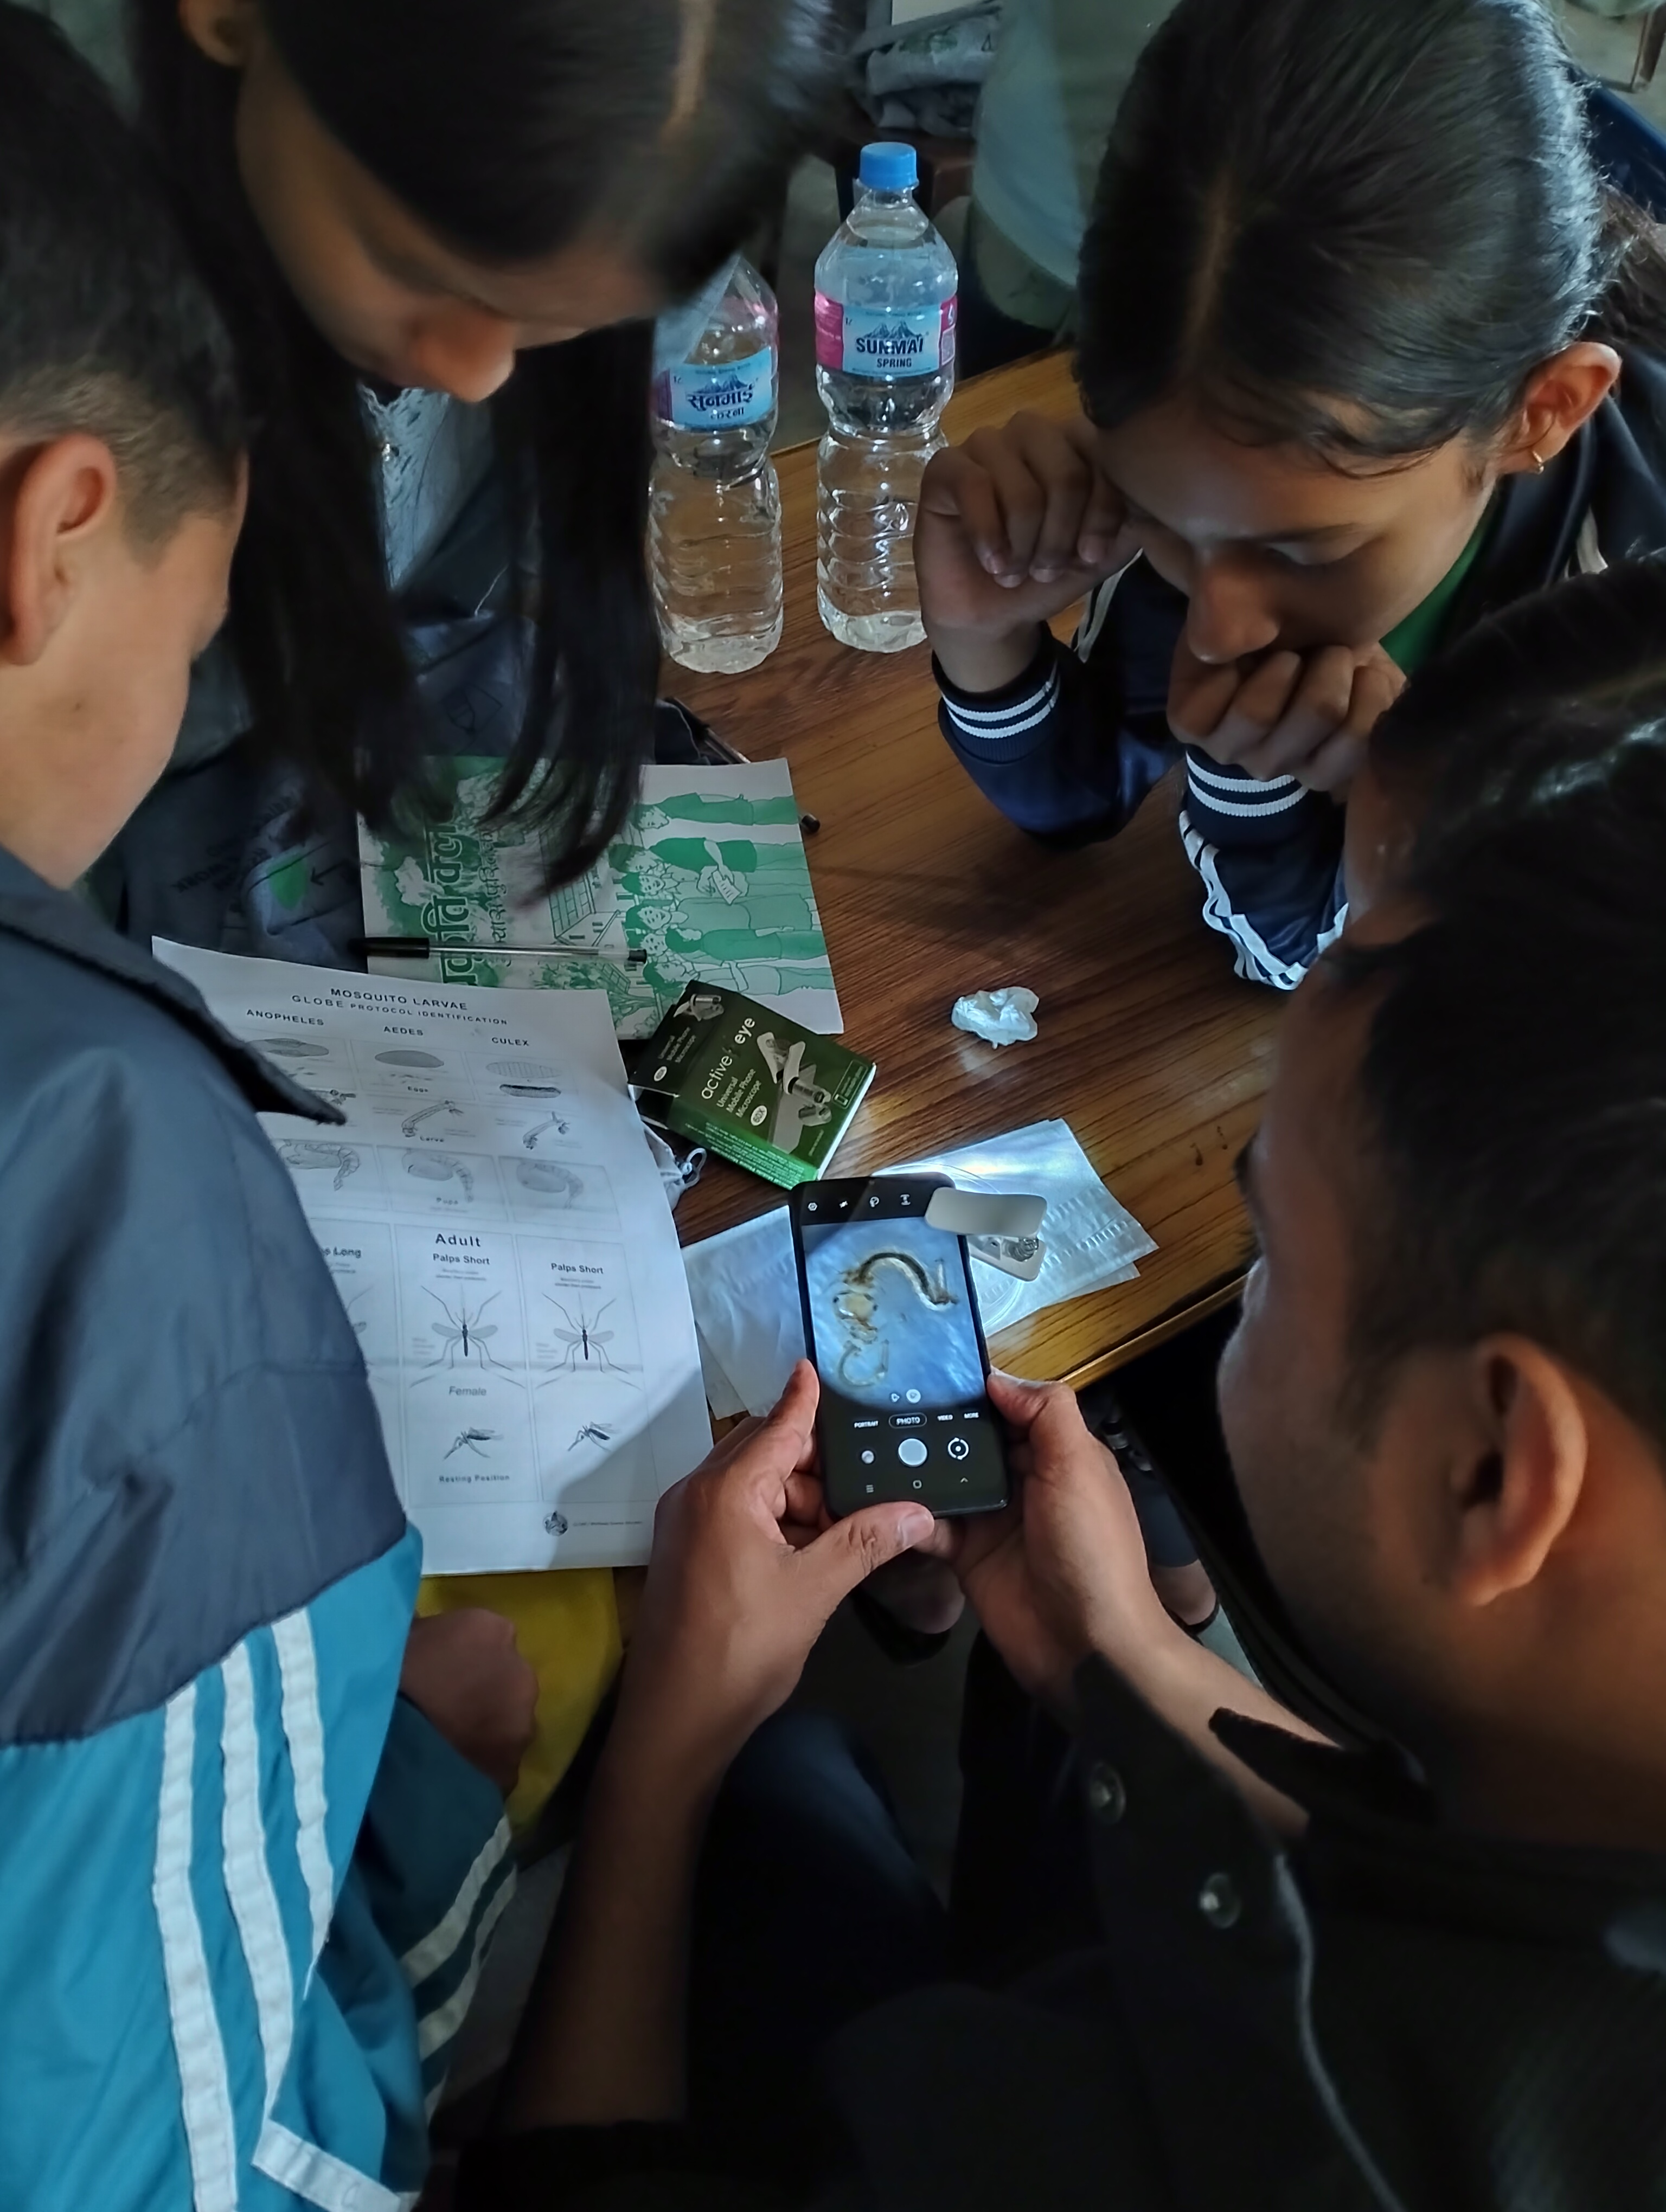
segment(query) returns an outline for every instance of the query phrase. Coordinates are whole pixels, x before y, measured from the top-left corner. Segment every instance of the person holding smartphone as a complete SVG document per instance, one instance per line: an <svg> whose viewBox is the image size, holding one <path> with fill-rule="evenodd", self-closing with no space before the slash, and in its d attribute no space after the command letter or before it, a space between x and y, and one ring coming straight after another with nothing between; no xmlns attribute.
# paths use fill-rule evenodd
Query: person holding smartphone
<svg viewBox="0 0 1666 2212"><path fill-rule="evenodd" d="M800 1365L779 1407L665 1501L632 1655L552 1947L491 2135L465 2157L459 2208L687 2208L1216 2212L1222 2204L1523 2212L1546 2203L1652 2203L1665 2154L1666 1759L1657 1688L1666 1664L1666 667L1550 697L1499 635L1490 684L1464 693L1470 787L1449 791L1368 918L1321 958L1286 1015L1263 1121L1240 1170L1261 1246L1220 1380L1220 1409L1243 1512L1296 1646L1378 1735L1374 1753L1332 1744L1172 1623L1152 1591L1127 1487L1066 1389L989 1377L1019 1489L1010 1510L932 1524L919 1505L882 1503L827 1527L812 1447L817 1379ZM964 1960L987 1985L945 1983L941 1910L875 1848L883 1810L859 1773L781 1707L831 1607L863 1573L909 1547L940 1549L1038 1717L1061 1716L1077 1746L1054 1829L1082 1881L1079 1917L1029 1960ZM713 1958L753 2021L744 2067L712 2084ZM733 1883L737 1809L775 1846L753 1849L745 1954L711 1918ZM873 1954L890 1948L891 2001L873 2007ZM1069 1901L1037 1870L1038 1908ZM735 1990L759 1955L773 1982Z"/></svg>

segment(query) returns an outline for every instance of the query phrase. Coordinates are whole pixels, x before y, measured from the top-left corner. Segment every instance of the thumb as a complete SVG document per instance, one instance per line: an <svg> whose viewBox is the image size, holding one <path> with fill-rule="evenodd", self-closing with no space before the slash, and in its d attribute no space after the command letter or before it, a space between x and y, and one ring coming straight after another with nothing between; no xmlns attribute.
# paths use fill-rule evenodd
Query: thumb
<svg viewBox="0 0 1666 2212"><path fill-rule="evenodd" d="M936 1525L933 1516L922 1504L899 1503L867 1507L837 1522L796 1555L797 1571L813 1578L824 1595L827 1615L878 1568L926 1540Z"/></svg>

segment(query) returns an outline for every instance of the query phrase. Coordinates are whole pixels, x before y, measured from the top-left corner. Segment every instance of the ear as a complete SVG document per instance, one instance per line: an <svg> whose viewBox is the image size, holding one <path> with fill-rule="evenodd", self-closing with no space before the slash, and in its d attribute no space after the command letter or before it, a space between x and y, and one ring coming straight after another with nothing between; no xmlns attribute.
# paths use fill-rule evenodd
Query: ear
<svg viewBox="0 0 1666 2212"><path fill-rule="evenodd" d="M1473 1435L1450 1470L1456 1541L1445 1578L1460 1602L1479 1608L1534 1583L1567 1528L1584 1492L1590 1442L1583 1401L1565 1369L1541 1348L1525 1339L1500 1335L1477 1345L1468 1363Z"/></svg>
<svg viewBox="0 0 1666 2212"><path fill-rule="evenodd" d="M106 444L87 434L75 433L39 447L24 449L0 465L0 494L9 485L11 498L0 498L0 662L31 665L40 658L75 602L91 549L117 520L118 489L115 461Z"/></svg>
<svg viewBox="0 0 1666 2212"><path fill-rule="evenodd" d="M1612 347L1595 342L1578 342L1540 364L1529 379L1519 413L1498 463L1500 474L1537 471L1555 457L1612 391L1620 374L1620 357Z"/></svg>
<svg viewBox="0 0 1666 2212"><path fill-rule="evenodd" d="M255 0L179 0L179 19L186 36L210 60L224 67L240 70L247 64L258 35L258 21Z"/></svg>

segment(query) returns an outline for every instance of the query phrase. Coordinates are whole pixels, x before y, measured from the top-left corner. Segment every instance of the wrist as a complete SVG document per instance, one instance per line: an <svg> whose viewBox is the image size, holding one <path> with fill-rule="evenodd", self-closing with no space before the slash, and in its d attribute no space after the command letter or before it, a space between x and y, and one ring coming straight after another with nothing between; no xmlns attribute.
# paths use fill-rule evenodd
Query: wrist
<svg viewBox="0 0 1666 2212"><path fill-rule="evenodd" d="M1020 679L1034 660L1043 634L1041 625L1031 621L1005 630L952 630L928 625L928 637L940 672L957 690L976 696L1002 690Z"/></svg>

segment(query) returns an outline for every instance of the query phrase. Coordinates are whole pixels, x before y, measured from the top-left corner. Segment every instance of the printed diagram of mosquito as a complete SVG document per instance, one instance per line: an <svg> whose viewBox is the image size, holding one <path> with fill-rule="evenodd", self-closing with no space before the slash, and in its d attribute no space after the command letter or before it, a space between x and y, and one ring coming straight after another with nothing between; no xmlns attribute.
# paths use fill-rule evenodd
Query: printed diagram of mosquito
<svg viewBox="0 0 1666 2212"><path fill-rule="evenodd" d="M553 1129L564 1137L569 1132L569 1123L556 1113L550 1111L543 1121L537 1123L523 1135L522 1143L528 1153L535 1151L539 1138Z"/></svg>
<svg viewBox="0 0 1666 2212"><path fill-rule="evenodd" d="M544 1296L562 1317L562 1325L551 1332L565 1347L564 1354L556 1360L555 1374L609 1373L626 1376L626 1368L607 1351L617 1333L598 1326L616 1301L608 1299L590 1316L580 1300L576 1316L564 1304L545 1291Z"/></svg>
<svg viewBox="0 0 1666 2212"><path fill-rule="evenodd" d="M430 1380L435 1370L453 1371L459 1367L477 1363L481 1369L508 1371L508 1364L494 1358L489 1345L498 1332L497 1324L483 1322L483 1316L499 1293L490 1293L471 1310L466 1299L459 1294L455 1310L425 1285L425 1291L440 1307L444 1318L431 1324L432 1333L441 1340L442 1348L438 1358L428 1364L430 1372L420 1380Z"/></svg>
<svg viewBox="0 0 1666 2212"><path fill-rule="evenodd" d="M332 1189L339 1191L348 1178L358 1171L361 1164L359 1152L349 1145L287 1138L277 1144L280 1155L291 1170L322 1170L333 1172Z"/></svg>
<svg viewBox="0 0 1666 2212"><path fill-rule="evenodd" d="M585 1188L583 1179L561 1163L533 1159L515 1162L515 1179L521 1187L544 1196L550 1196L571 1206L582 1194Z"/></svg>
<svg viewBox="0 0 1666 2212"><path fill-rule="evenodd" d="M603 1447L611 1443L611 1432L596 1423L582 1425L577 1431L569 1449L572 1450L587 1443L592 1443Z"/></svg>
<svg viewBox="0 0 1666 2212"><path fill-rule="evenodd" d="M471 1170L463 1160L452 1154L413 1152L405 1155L405 1172L409 1176L431 1183L456 1182L460 1186L465 1200L471 1202L474 1196L474 1179Z"/></svg>
<svg viewBox="0 0 1666 2212"><path fill-rule="evenodd" d="M420 1125L435 1115L443 1115L454 1117L463 1116L465 1110L463 1107L448 1099L429 1104L415 1110L403 1120L401 1126L403 1134L408 1139L414 1137Z"/></svg>
<svg viewBox="0 0 1666 2212"><path fill-rule="evenodd" d="M487 1459L490 1455L481 1447L500 1438L501 1432L476 1428L468 1428L459 1432L454 1443L441 1457L447 1461L459 1450L466 1449L474 1455Z"/></svg>

